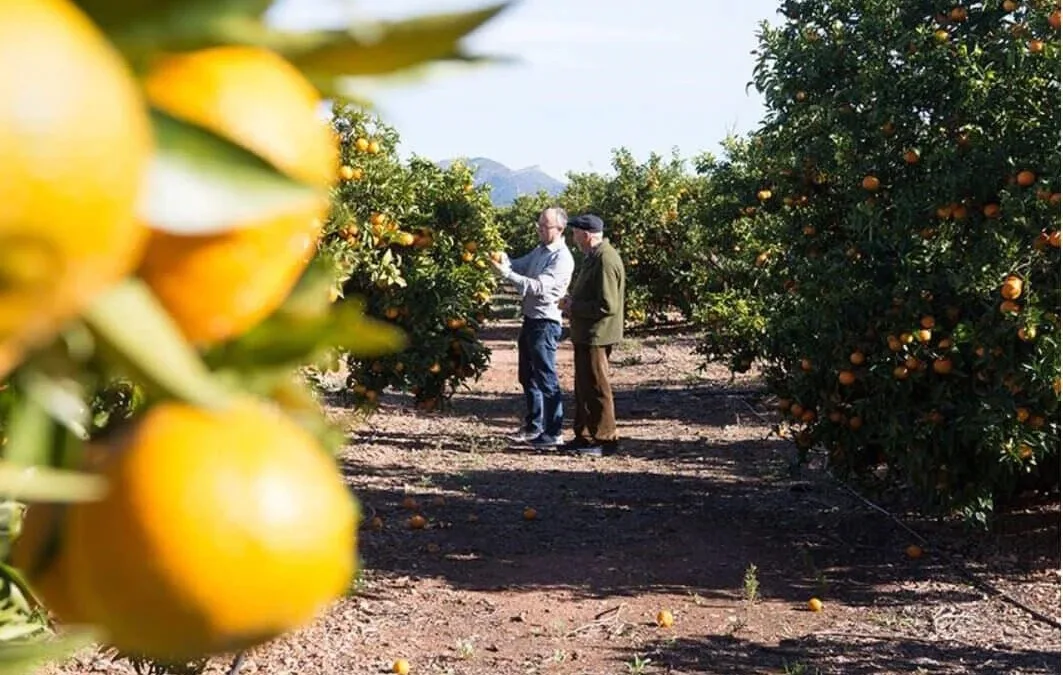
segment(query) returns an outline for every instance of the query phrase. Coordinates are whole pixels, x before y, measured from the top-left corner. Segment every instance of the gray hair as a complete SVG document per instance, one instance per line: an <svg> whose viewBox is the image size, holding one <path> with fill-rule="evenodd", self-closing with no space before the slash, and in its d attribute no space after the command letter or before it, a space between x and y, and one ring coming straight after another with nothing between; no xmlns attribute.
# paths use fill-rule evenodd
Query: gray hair
<svg viewBox="0 0 1063 675"><path fill-rule="evenodd" d="M539 216L545 216L558 229L563 231L567 225L568 217L566 210L558 205L544 209Z"/></svg>

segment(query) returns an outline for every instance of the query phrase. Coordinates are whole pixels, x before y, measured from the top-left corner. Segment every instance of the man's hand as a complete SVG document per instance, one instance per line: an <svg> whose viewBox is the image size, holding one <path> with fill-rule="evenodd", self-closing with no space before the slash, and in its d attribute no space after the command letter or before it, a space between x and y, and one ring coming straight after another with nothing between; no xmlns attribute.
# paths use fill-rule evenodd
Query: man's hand
<svg viewBox="0 0 1063 675"><path fill-rule="evenodd" d="M511 264L507 254L503 252L492 252L490 255L490 261L496 272L501 276L507 276L511 271Z"/></svg>
<svg viewBox="0 0 1063 675"><path fill-rule="evenodd" d="M570 296L566 295L560 299L557 303L563 314L567 314L571 306L571 300Z"/></svg>
<svg viewBox="0 0 1063 675"><path fill-rule="evenodd" d="M504 260L500 262L494 261L496 260L491 260L491 264L495 270L496 273L503 277L509 274L511 270L511 267L508 260Z"/></svg>

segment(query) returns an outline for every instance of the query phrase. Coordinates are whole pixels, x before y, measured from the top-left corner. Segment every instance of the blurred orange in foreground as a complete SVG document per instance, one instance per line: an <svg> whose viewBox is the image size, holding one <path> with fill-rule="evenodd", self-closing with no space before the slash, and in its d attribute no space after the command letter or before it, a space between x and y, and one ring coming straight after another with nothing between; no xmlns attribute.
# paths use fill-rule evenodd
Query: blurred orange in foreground
<svg viewBox="0 0 1063 675"><path fill-rule="evenodd" d="M26 351L51 339L65 322L80 313L98 294L128 274L138 263L147 232L133 215L152 148L151 127L142 96L123 59L78 8L63 0L36 0L32 2L0 1L0 63L8 64L0 70L0 270L0 379L16 366Z"/></svg>

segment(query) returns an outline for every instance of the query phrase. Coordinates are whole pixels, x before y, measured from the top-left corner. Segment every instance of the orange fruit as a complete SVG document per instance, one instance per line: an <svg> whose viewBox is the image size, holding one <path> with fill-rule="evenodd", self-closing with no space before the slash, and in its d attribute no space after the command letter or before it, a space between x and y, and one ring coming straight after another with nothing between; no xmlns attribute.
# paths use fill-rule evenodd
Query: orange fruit
<svg viewBox="0 0 1063 675"><path fill-rule="evenodd" d="M420 514L416 514L409 518L408 523L410 529L420 530L425 528L427 524L427 520Z"/></svg>
<svg viewBox="0 0 1063 675"><path fill-rule="evenodd" d="M343 165L340 169L340 175L342 179L347 180L351 180L354 178L355 172L353 167L347 165Z"/></svg>
<svg viewBox="0 0 1063 675"><path fill-rule="evenodd" d="M367 147L367 151L371 154L376 154L380 152L381 148L379 142L375 140L370 141Z"/></svg>
<svg viewBox="0 0 1063 675"><path fill-rule="evenodd" d="M1048 241L1051 246L1056 248L1060 248L1060 239L1061 239L1059 230L1054 230L1048 234Z"/></svg>
<svg viewBox="0 0 1063 675"><path fill-rule="evenodd" d="M856 365L861 365L865 362L866 358L864 354L858 350L851 353L849 359L851 364Z"/></svg>
<svg viewBox="0 0 1063 675"><path fill-rule="evenodd" d="M316 438L274 406L254 399L239 399L225 409L206 410L178 402L163 402L149 409L105 446L108 454L96 469L110 486L103 499L71 505L62 544L69 559L69 581L76 603L103 632L105 640L116 648L159 660L178 661L247 648L308 623L322 608L346 590L356 569L358 508L330 456L320 446ZM283 589L283 602L277 602L278 589Z"/></svg>
<svg viewBox="0 0 1063 675"><path fill-rule="evenodd" d="M803 358L800 362L800 366L803 372L811 372L814 368L813 362L807 358Z"/></svg>
<svg viewBox="0 0 1063 675"><path fill-rule="evenodd" d="M861 183L862 187L867 191L874 192L878 190L880 186L880 182L878 178L872 175L869 175L864 177Z"/></svg>
<svg viewBox="0 0 1063 675"><path fill-rule="evenodd" d="M672 611L665 609L661 609L655 617L656 623L659 627L666 628L671 627L674 623L674 617Z"/></svg>
<svg viewBox="0 0 1063 675"><path fill-rule="evenodd" d="M1000 291L1001 296L1007 300L1016 300L1022 295L1023 289L1023 280L1016 275L1008 275L1002 285Z"/></svg>
<svg viewBox="0 0 1063 675"><path fill-rule="evenodd" d="M144 86L151 103L171 115L206 128L254 152L288 176L317 189L308 201L254 223L238 223L239 227L227 232L192 236L163 232L153 232L140 272L190 341L197 344L214 344L242 334L273 312L285 299L312 258L328 203L327 189L333 177L338 156L337 142L328 127L318 119L319 94L298 70L272 51L253 47L225 46L166 56L155 63L145 77Z"/></svg>
<svg viewBox="0 0 1063 675"><path fill-rule="evenodd" d="M1016 176L1016 182L1023 187L1028 187L1034 184L1036 180L1036 175L1034 172L1027 170L1022 170Z"/></svg>
<svg viewBox="0 0 1063 675"><path fill-rule="evenodd" d="M1000 209L999 204L991 203L987 204L983 207L983 213L986 218L993 219L998 218L1000 214Z"/></svg>
<svg viewBox="0 0 1063 675"><path fill-rule="evenodd" d="M919 153L913 149L908 149L904 154L904 159L907 164L913 165L919 162L920 158Z"/></svg>
<svg viewBox="0 0 1063 675"><path fill-rule="evenodd" d="M935 40L941 43L947 42L949 38L948 32L942 29L938 29L933 33Z"/></svg>
<svg viewBox="0 0 1063 675"><path fill-rule="evenodd" d="M410 666L409 662L405 659L397 659L392 666L392 671L398 675L407 675L410 671Z"/></svg>
<svg viewBox="0 0 1063 675"><path fill-rule="evenodd" d="M1028 48L1031 53L1039 53L1043 52L1044 48L1044 42L1038 39L1034 39L1029 41Z"/></svg>
<svg viewBox="0 0 1063 675"><path fill-rule="evenodd" d="M1055 8L1049 15L1048 22L1051 27L1056 30L1060 30L1061 23L1060 18L1060 10Z"/></svg>
<svg viewBox="0 0 1063 675"><path fill-rule="evenodd" d="M1022 308L1014 301L1010 300L1006 300L1001 302L999 308L1002 313L1007 314L1011 314L1018 313Z"/></svg>
<svg viewBox="0 0 1063 675"><path fill-rule="evenodd" d="M369 142L366 138L360 137L355 140L355 147L358 151L362 152L366 152L369 147Z"/></svg>
<svg viewBox="0 0 1063 675"><path fill-rule="evenodd" d="M934 359L933 367L934 372L942 375L951 373L952 371L953 365L951 360L946 358Z"/></svg>
<svg viewBox="0 0 1063 675"><path fill-rule="evenodd" d="M769 190L765 189L766 190L761 190L757 192L757 199L762 202L771 199L773 193Z"/></svg>
<svg viewBox="0 0 1063 675"><path fill-rule="evenodd" d="M929 315L925 315L920 318L920 326L924 329L931 329L935 327L936 322L934 317Z"/></svg>
<svg viewBox="0 0 1063 675"><path fill-rule="evenodd" d="M0 197L0 380L19 363L26 352L51 340L66 322L82 312L98 295L131 272L139 261L148 232L135 218L135 210L152 153L152 130L143 97L123 58L81 10L67 0L42 0L35 2L0 2L0 61L7 65L0 70L0 154L3 164Z"/></svg>
<svg viewBox="0 0 1063 675"><path fill-rule="evenodd" d="M921 547L914 544L912 544L906 547L905 552L908 557L912 559L918 559L923 555L923 551Z"/></svg>
<svg viewBox="0 0 1063 675"><path fill-rule="evenodd" d="M402 504L403 508L410 510L416 510L419 508L419 504L417 500L412 496L407 496L403 499Z"/></svg>
<svg viewBox="0 0 1063 675"><path fill-rule="evenodd" d="M905 366L901 365L894 368L893 373L894 378L898 380L903 380L907 379L909 375L909 369Z"/></svg>
<svg viewBox="0 0 1063 675"><path fill-rule="evenodd" d="M1005 0L1002 4L1002 8L1007 12L1014 12L1018 5L1015 0Z"/></svg>
<svg viewBox="0 0 1063 675"><path fill-rule="evenodd" d="M850 371L844 370L839 373L838 380L843 385L850 385L854 383L856 379L855 375Z"/></svg>
<svg viewBox="0 0 1063 675"><path fill-rule="evenodd" d="M537 517L537 512L534 508L530 507L525 507L522 514L525 520L535 520Z"/></svg>
<svg viewBox="0 0 1063 675"><path fill-rule="evenodd" d="M950 19L955 22L961 22L967 19L967 10L962 7L955 7L950 11L949 16Z"/></svg>
<svg viewBox="0 0 1063 675"><path fill-rule="evenodd" d="M811 598L808 602L808 607L810 611L815 612L820 612L823 608L823 604L821 600L817 598Z"/></svg>

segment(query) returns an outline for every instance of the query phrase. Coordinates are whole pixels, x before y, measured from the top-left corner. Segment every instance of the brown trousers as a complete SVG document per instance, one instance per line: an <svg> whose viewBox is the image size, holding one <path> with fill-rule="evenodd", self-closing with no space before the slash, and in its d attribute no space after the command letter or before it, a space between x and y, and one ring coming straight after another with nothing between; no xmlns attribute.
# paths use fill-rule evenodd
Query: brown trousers
<svg viewBox="0 0 1063 675"><path fill-rule="evenodd" d="M612 350L612 345L594 346L583 344L574 344L575 398L574 430L576 438L589 442L614 442L618 439L612 390L608 379L609 371L608 358Z"/></svg>

